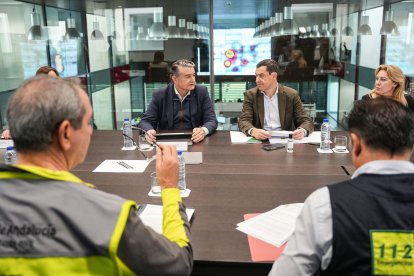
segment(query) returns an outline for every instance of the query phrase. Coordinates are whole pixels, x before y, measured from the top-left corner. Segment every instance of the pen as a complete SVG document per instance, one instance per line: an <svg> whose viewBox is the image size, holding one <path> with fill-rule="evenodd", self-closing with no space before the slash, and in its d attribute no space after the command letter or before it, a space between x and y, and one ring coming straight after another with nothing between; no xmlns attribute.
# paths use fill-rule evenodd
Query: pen
<svg viewBox="0 0 414 276"><path fill-rule="evenodd" d="M124 162L120 161L119 161L116 163L122 166L127 169L133 169L133 167Z"/></svg>
<svg viewBox="0 0 414 276"><path fill-rule="evenodd" d="M160 148L156 141L154 140L153 139L152 144L158 146L156 147Z"/></svg>
<svg viewBox="0 0 414 276"><path fill-rule="evenodd" d="M143 129L135 126L132 126L133 129L136 129L141 131L145 133L146 137L148 134L146 133L148 132ZM157 141L156 143L154 139L151 143L154 145L155 145L159 148L160 148L158 144L157 145Z"/></svg>

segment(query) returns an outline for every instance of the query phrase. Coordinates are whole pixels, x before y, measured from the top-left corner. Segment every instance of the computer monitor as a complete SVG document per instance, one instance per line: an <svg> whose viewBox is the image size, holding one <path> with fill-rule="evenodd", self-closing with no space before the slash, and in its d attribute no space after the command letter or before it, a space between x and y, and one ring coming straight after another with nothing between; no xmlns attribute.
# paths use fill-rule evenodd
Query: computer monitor
<svg viewBox="0 0 414 276"><path fill-rule="evenodd" d="M255 75L255 67L258 62L264 59L271 58L271 41L269 37L265 38L253 38L255 30L254 28L243 28L239 29L218 29L214 30L214 69L215 75Z"/></svg>

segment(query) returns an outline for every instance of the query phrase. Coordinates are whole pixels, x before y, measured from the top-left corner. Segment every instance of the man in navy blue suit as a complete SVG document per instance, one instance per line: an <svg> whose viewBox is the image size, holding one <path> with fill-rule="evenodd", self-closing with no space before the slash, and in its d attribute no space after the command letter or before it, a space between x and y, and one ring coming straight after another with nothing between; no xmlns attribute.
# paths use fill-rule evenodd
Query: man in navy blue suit
<svg viewBox="0 0 414 276"><path fill-rule="evenodd" d="M155 140L156 130L193 130L192 139L193 142L201 142L207 135L211 134L216 130L218 122L206 87L197 85L195 79L195 63L181 58L172 64L171 73L172 82L167 87L154 91L152 100L141 120L138 126L147 132L147 138L150 142Z"/></svg>

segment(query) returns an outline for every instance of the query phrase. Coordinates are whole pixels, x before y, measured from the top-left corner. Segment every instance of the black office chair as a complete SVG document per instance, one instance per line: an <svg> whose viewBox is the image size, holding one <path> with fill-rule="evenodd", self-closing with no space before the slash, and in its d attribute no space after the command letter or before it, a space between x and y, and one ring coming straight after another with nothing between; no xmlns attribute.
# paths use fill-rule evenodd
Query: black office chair
<svg viewBox="0 0 414 276"><path fill-rule="evenodd" d="M153 67L148 69L148 82L151 83L158 82L165 83L169 83L170 81L169 71L168 68L161 68Z"/></svg>

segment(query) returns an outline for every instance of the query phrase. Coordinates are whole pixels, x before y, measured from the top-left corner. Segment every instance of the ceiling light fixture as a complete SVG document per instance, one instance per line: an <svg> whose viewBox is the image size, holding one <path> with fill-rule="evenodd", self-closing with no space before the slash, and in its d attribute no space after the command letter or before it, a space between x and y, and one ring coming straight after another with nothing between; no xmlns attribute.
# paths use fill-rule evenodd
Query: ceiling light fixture
<svg viewBox="0 0 414 276"><path fill-rule="evenodd" d="M361 16L361 24L359 28L358 29L358 35L372 35L372 31L370 26L369 25L369 17L370 16L366 15L367 4L367 0L365 2L365 8Z"/></svg>
<svg viewBox="0 0 414 276"><path fill-rule="evenodd" d="M352 36L354 35L354 31L353 30L349 25L349 17L346 17L346 20L347 24L342 30L341 35L344 36Z"/></svg>
<svg viewBox="0 0 414 276"><path fill-rule="evenodd" d="M286 0L286 5L284 8L284 18L281 28L280 34L283 35L296 35L299 33L297 24L293 18L293 11L291 6L287 6L287 2Z"/></svg>
<svg viewBox="0 0 414 276"><path fill-rule="evenodd" d="M93 24L93 30L91 34L91 39L94 40L103 40L104 38L103 34L102 33L99 28L99 23L98 21L94 21Z"/></svg>
<svg viewBox="0 0 414 276"><path fill-rule="evenodd" d="M394 23L393 18L394 13L393 12L391 9L391 4L389 1L389 9L386 11L385 12L384 20L382 26L380 30L380 34L383 35L387 35L389 34L394 35L398 35L400 34L398 28L398 26Z"/></svg>
<svg viewBox="0 0 414 276"><path fill-rule="evenodd" d="M319 32L319 26L317 25L313 25L312 29L309 36L311 38L319 38L321 36Z"/></svg>
<svg viewBox="0 0 414 276"><path fill-rule="evenodd" d="M192 21L190 21L186 22L187 25L188 37L185 38L189 39L193 39L196 38L194 32L193 28L193 24Z"/></svg>
<svg viewBox="0 0 414 276"><path fill-rule="evenodd" d="M193 25L194 37L195 39L199 39L200 37L200 35L198 25L199 24L195 23Z"/></svg>
<svg viewBox="0 0 414 276"><path fill-rule="evenodd" d="M42 29L40 25L41 25L41 19L40 14L36 12L34 1L33 3L33 10L31 14L30 13L31 23L32 26L31 26L28 32L28 39L29 41L34 40L42 40Z"/></svg>
<svg viewBox="0 0 414 276"><path fill-rule="evenodd" d="M322 26L322 30L320 32L320 36L323 37L330 37L329 26L328 28L328 23L323 23Z"/></svg>
<svg viewBox="0 0 414 276"><path fill-rule="evenodd" d="M67 28L65 36L64 35L65 40L78 39L80 36L79 32L77 31L76 26L75 19L71 17L71 1L69 0L69 18L67 18Z"/></svg>
<svg viewBox="0 0 414 276"><path fill-rule="evenodd" d="M164 40L167 38L166 29L164 25L163 24L163 15L162 11L154 11L153 16L153 23L149 29L148 35L149 39L154 40Z"/></svg>
<svg viewBox="0 0 414 276"><path fill-rule="evenodd" d="M186 27L186 23L185 19L179 19L178 22L179 26L178 31L179 29L179 37L182 38L188 38L188 31Z"/></svg>
<svg viewBox="0 0 414 276"><path fill-rule="evenodd" d="M167 34L167 38L178 38L180 37L180 33L179 30L176 25L176 16L170 15L172 16L168 16L168 23Z"/></svg>
<svg viewBox="0 0 414 276"><path fill-rule="evenodd" d="M94 9L93 13L94 15L93 30L91 34L91 39L94 40L103 40L104 38L103 34L102 33L99 28L99 22L97 20L95 11L95 2L97 1L94 1Z"/></svg>
<svg viewBox="0 0 414 276"><path fill-rule="evenodd" d="M138 26L137 29L137 33L136 40L146 40L147 38L147 37L144 31L144 27L140 26Z"/></svg>
<svg viewBox="0 0 414 276"><path fill-rule="evenodd" d="M275 15L274 19L274 23L271 27L270 34L272 37L280 35L281 25L283 21L283 13L281 12L276 12Z"/></svg>

